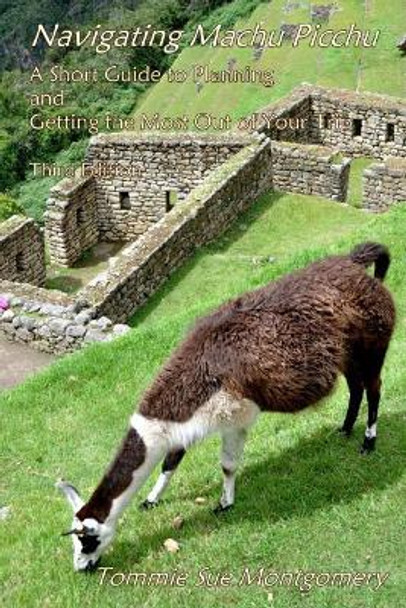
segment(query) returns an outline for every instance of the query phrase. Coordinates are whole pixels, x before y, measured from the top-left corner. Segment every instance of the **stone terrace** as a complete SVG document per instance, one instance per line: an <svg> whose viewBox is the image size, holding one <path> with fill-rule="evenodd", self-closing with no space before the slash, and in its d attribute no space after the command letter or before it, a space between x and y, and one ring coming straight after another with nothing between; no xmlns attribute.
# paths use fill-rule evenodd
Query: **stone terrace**
<svg viewBox="0 0 406 608"><path fill-rule="evenodd" d="M286 98L256 114L256 128L247 136L232 132L225 136L199 136L191 134L161 136L135 133L100 135L92 138L86 155L85 174L62 182L52 189L46 216L46 233L52 261L69 267L85 250L102 239L131 242L114 258L110 259L108 267L73 297L27 284L45 282L42 234L31 220L11 220L0 226L0 278L18 282L0 281L0 292L6 293L9 310L0 313L0 331L10 339L26 342L48 352L64 352L77 349L87 342L108 340L130 329L123 324L198 247L216 238L262 194L270 190L319 195L341 202L346 200L351 157L370 156L380 161L365 170L363 178L363 207L375 211L385 210L393 201L405 200L406 108L404 102L382 96L330 90L303 84ZM31 231L32 237L23 238L29 264L25 264L18 248L9 249L22 229ZM32 275L22 273L29 265Z"/></svg>

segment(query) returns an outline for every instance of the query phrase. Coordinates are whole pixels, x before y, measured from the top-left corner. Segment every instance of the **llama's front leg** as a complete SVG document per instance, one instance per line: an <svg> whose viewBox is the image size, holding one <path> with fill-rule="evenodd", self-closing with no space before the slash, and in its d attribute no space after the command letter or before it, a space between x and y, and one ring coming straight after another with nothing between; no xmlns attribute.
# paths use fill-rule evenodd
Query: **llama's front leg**
<svg viewBox="0 0 406 608"><path fill-rule="evenodd" d="M160 499L167 488L173 475L184 456L187 450L181 449L173 450L167 454L162 466L162 471L157 481L144 502L139 506L143 509L149 509L157 506Z"/></svg>
<svg viewBox="0 0 406 608"><path fill-rule="evenodd" d="M246 429L228 429L222 433L222 443L221 464L224 476L223 481L223 489L219 504L214 511L217 514L229 509L234 504L235 492L235 479L237 467L243 452L245 442L247 434Z"/></svg>

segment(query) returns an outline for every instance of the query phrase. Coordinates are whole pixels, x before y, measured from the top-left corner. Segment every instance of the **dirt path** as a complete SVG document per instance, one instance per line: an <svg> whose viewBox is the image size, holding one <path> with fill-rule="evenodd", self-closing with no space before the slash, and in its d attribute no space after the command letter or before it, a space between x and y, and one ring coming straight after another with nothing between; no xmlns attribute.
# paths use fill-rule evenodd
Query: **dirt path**
<svg viewBox="0 0 406 608"><path fill-rule="evenodd" d="M56 358L54 356L36 351L28 347L18 344L9 342L0 338L0 390L14 386L24 381L26 377L48 365Z"/></svg>

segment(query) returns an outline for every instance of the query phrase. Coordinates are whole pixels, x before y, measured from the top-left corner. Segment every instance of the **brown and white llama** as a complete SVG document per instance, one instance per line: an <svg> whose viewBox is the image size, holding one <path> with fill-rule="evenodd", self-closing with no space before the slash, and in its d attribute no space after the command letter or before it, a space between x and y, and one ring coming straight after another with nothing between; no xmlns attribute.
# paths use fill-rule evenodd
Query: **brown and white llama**
<svg viewBox="0 0 406 608"><path fill-rule="evenodd" d="M91 571L97 567L101 555L113 539L117 522L123 510L159 462L163 460L162 473L143 505L147 508L157 504L188 447L216 431L222 435L221 463L225 482L217 511L229 509L234 503L235 474L249 428L261 412L296 412L316 403L331 392L340 372L346 377L350 395L348 409L341 431L349 435L356 420L365 389L368 402L368 420L362 450L367 453L374 448L381 381L380 374L395 322L395 308L391 295L382 283L390 262L389 253L384 246L374 243L365 243L356 247L349 255L329 257L225 304L199 322L173 354L142 399L139 409L131 418L129 429L117 456L86 504L72 485L63 481L57 484L68 500L74 511L72 534L74 549L74 569ZM370 276L365 269L375 263L375 277Z"/></svg>

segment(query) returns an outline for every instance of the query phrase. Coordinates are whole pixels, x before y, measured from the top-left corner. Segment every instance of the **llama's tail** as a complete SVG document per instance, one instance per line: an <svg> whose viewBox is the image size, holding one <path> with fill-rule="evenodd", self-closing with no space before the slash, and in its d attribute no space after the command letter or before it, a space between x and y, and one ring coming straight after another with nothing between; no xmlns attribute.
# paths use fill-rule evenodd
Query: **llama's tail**
<svg viewBox="0 0 406 608"><path fill-rule="evenodd" d="M390 264L390 253L386 246L378 243L370 242L366 242L356 246L350 253L350 257L353 262L367 267L374 263L375 265L375 277L381 280L384 279Z"/></svg>

